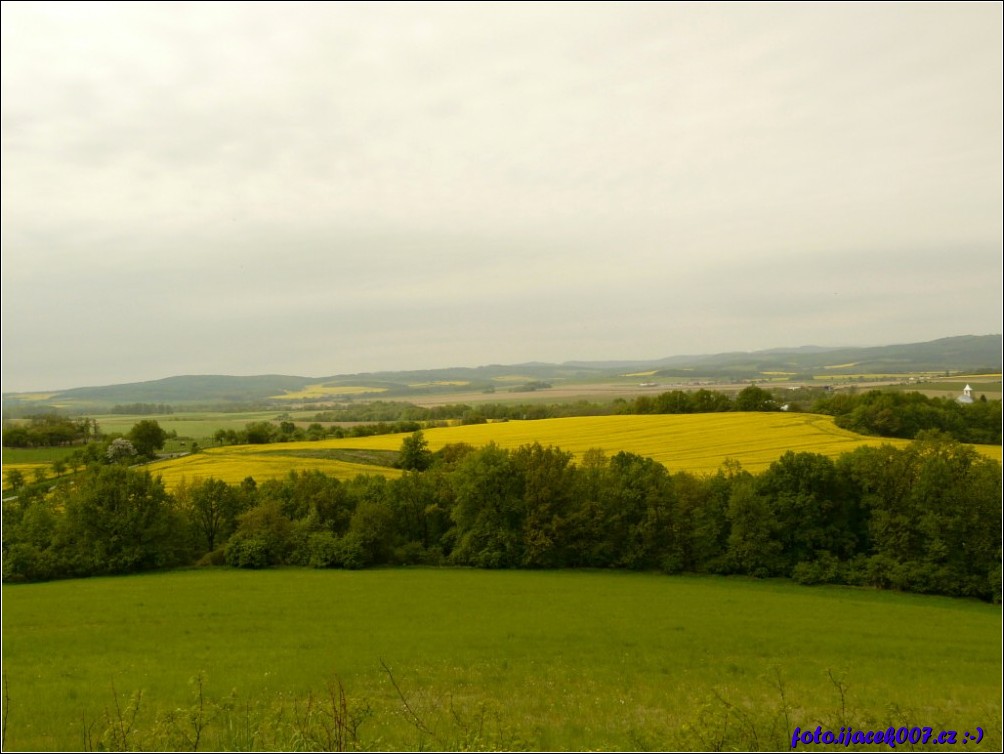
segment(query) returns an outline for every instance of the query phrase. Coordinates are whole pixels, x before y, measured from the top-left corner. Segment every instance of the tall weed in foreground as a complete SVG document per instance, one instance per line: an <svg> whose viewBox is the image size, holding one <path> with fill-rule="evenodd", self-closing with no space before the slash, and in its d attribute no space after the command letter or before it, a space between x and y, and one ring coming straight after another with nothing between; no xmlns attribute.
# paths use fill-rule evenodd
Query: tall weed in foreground
<svg viewBox="0 0 1004 754"><path fill-rule="evenodd" d="M360 737L360 726L373 714L366 703L350 700L340 679L336 675L329 679L321 693L309 692L304 698L280 693L268 700L242 699L236 691L218 699L207 696L204 677L201 673L192 679L192 700L189 706L163 712L147 712L142 692L135 692L124 698L112 686L112 701L95 720L81 719L81 749L85 751L135 751L152 750L175 751L225 750L236 751L348 751L379 747L379 740L372 740L365 747Z"/></svg>
<svg viewBox="0 0 1004 754"><path fill-rule="evenodd" d="M794 729L814 731L816 727L839 734L843 731L875 731L936 725L946 710L905 708L893 702L881 710L858 708L851 698L848 671L827 669L827 676L833 690L829 699L797 704L791 701L781 667L773 666L763 680L771 689L755 700L739 689L715 689L709 697L701 701L689 720L681 724L677 737L669 744L678 750L712 751L791 751ZM988 704L980 713L979 723L984 730L984 738L978 747L964 745L962 730L958 731L956 746L930 744L896 743L893 748L885 744L799 744L793 748L823 751L845 750L852 751L899 750L904 751L953 749L958 750L1000 751L1004 726L1000 705ZM655 748L647 745L638 748L649 750Z"/></svg>
<svg viewBox="0 0 1004 754"><path fill-rule="evenodd" d="M377 701L350 697L338 675L331 675L320 692L309 691L305 696L280 693L266 699L244 699L235 691L217 699L207 694L205 677L201 673L192 678L190 705L167 711L155 711L141 690L122 695L111 685L111 699L100 715L92 719L81 716L80 749L84 751L351 751L374 750L515 751L541 748L526 732L525 722L513 718L498 701L487 697L457 699L452 692L442 693L435 689L407 689L394 675L388 663L379 661L393 694ZM759 679L760 695L756 686L716 688L689 708L650 726L626 725L622 731L626 741L610 750L791 751L793 729L841 731L844 727L864 731L934 724L951 710L907 708L892 703L882 710L857 708L847 671L826 670L832 691L827 699L792 700L781 666L773 666ZM963 746L961 730L957 747L897 743L895 749L907 751L940 749L1000 751L1002 723L1000 706L990 702L980 713L985 736L979 746ZM853 744L837 748L852 751L875 751L877 744ZM10 702L5 678L3 707L4 739ZM834 746L799 743L797 749L833 750ZM611 696L609 702L612 707L619 701Z"/></svg>

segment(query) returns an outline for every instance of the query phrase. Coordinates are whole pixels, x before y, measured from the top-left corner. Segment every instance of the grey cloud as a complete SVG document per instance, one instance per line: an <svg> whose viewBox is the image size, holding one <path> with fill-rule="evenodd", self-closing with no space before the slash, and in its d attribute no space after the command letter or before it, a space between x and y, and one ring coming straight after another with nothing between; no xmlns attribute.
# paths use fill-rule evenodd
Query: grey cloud
<svg viewBox="0 0 1004 754"><path fill-rule="evenodd" d="M59 362L62 385L103 373L105 381L187 371L310 372L517 360L640 356L828 341L915 340L1000 327L1001 9L993 4L841 6L756 4L535 5L381 4L150 4L124 6L3 5L3 315L5 388L48 384ZM134 343L130 375L104 370L124 338ZM61 325L68 319L86 334L70 338Z"/></svg>

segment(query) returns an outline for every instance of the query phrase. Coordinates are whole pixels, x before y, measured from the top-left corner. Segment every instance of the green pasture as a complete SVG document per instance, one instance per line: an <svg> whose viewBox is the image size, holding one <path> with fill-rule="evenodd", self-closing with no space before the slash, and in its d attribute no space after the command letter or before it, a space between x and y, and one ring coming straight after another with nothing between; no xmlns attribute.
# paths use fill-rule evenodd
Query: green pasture
<svg viewBox="0 0 1004 754"><path fill-rule="evenodd" d="M102 414L92 417L98 422L101 432L109 434L116 433L127 434L137 422L145 419L154 420L167 432L174 430L179 436L201 441L209 439L218 430L244 430L248 423L262 421L275 421L282 412L279 408L267 411L231 413L227 412L181 412L172 414L136 415Z"/></svg>
<svg viewBox="0 0 1004 754"><path fill-rule="evenodd" d="M386 569L357 572L285 569L254 572L220 569L3 587L3 669L6 685L5 750L71 750L96 747L103 731L128 730L130 746L167 746L154 732L193 726L193 709L203 714L202 749L308 747L296 724L342 682L350 710L362 711L358 745L365 748L706 749L715 747L788 749L791 727L851 725L858 729L908 725L985 730L985 740L975 750L993 751L1001 746L1001 609L973 601L844 588L807 588L780 581L581 571L513 572L454 569ZM269 726L261 725L265 708L272 710ZM197 702L200 675L205 702Z"/></svg>
<svg viewBox="0 0 1004 754"><path fill-rule="evenodd" d="M74 451L79 450L81 446L67 446L65 447L21 448L2 447L2 462L5 466L9 464L49 464L69 457Z"/></svg>

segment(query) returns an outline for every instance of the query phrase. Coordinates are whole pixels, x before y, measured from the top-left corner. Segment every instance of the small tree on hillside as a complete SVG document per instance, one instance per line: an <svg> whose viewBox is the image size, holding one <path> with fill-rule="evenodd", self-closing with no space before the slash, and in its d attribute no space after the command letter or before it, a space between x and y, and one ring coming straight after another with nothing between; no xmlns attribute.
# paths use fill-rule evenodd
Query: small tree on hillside
<svg viewBox="0 0 1004 754"><path fill-rule="evenodd" d="M428 448L428 444L421 430L417 430L403 441L399 453L398 465L401 469L423 471L429 468L433 461L433 454Z"/></svg>
<svg viewBox="0 0 1004 754"><path fill-rule="evenodd" d="M17 491L24 487L26 483L24 475L19 469L9 469L6 473L6 479L7 487L12 490Z"/></svg>
<svg viewBox="0 0 1004 754"><path fill-rule="evenodd" d="M735 402L736 411L753 412L778 411L779 407L777 402L769 392L755 385L751 384L738 393Z"/></svg>
<svg viewBox="0 0 1004 754"><path fill-rule="evenodd" d="M128 434L128 438L132 443L138 454L147 457L153 457L157 451L163 448L167 438L167 434L155 420L142 420L136 424Z"/></svg>

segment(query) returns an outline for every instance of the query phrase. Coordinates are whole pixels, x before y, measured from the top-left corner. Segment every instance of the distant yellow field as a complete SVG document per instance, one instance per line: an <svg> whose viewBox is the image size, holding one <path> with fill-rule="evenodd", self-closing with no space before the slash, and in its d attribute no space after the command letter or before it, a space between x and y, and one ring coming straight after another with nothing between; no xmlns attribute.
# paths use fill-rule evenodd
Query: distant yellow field
<svg viewBox="0 0 1004 754"><path fill-rule="evenodd" d="M31 462L27 463L3 463L3 473L5 477L8 472L13 471L19 471L24 475L26 479L31 480L33 474L36 469L43 469L48 472L51 468L51 464L46 462Z"/></svg>
<svg viewBox="0 0 1004 754"><path fill-rule="evenodd" d="M52 399L58 393L21 393L17 394L17 400L28 401L47 401Z"/></svg>
<svg viewBox="0 0 1004 754"><path fill-rule="evenodd" d="M654 458L672 471L686 471L699 474L715 472L727 458L739 461L746 470L761 472L788 450L813 452L833 457L865 445L877 446L888 443L902 448L908 441L866 437L838 428L831 417L807 414L766 413L724 413L718 414L584 417L530 421L517 421L428 429L424 433L432 451L451 443L465 442L478 447L493 441L508 449L535 442L557 446L578 455L591 448L600 447L610 455L623 450ZM197 455L151 465L149 470L162 474L169 488L182 477L211 476L235 483L250 475L258 479L281 477L293 469L318 469L345 479L358 473L397 474L391 469L295 455L329 449L398 450L405 435L398 434L263 446L237 446L211 449ZM1000 461L1002 448L995 446L976 446L982 454Z"/></svg>
<svg viewBox="0 0 1004 754"><path fill-rule="evenodd" d="M317 400L327 397L342 395L354 395L385 392L388 388L378 387L335 385L318 384L309 386L297 391L288 391L279 395L271 396L272 399L281 400Z"/></svg>
<svg viewBox="0 0 1004 754"><path fill-rule="evenodd" d="M362 474L390 477L400 476L400 471L386 467L305 456L292 456L284 453L289 449L289 444L238 446L209 449L197 454L170 460L156 462L142 467L155 476L161 476L167 489L172 489L183 479L190 481L199 478L205 479L212 477L234 485L251 476L258 482L285 477L292 471L318 470L339 479L350 479ZM317 450L322 443L310 443L310 450Z"/></svg>
<svg viewBox="0 0 1004 754"><path fill-rule="evenodd" d="M439 380L435 381L429 381L425 382L409 383L408 387L415 388L438 387L459 386L466 386L470 384L470 381L464 380Z"/></svg>

